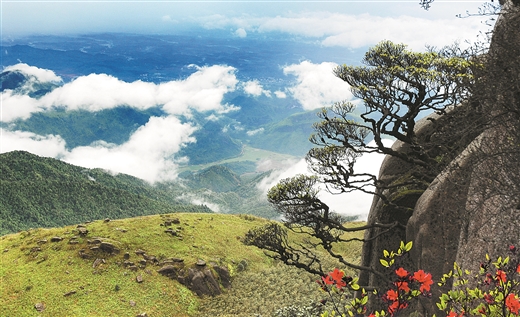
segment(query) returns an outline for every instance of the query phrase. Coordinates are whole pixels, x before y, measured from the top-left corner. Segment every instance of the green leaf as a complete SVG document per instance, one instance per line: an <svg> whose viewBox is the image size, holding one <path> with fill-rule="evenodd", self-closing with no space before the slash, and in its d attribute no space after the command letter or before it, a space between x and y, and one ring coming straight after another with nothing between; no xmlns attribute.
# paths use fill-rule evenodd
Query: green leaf
<svg viewBox="0 0 520 317"><path fill-rule="evenodd" d="M390 255L390 254L387 250L383 250L383 253L384 257L389 257Z"/></svg>
<svg viewBox="0 0 520 317"><path fill-rule="evenodd" d="M407 251L407 252L411 250L413 245L413 242L412 241L408 242L405 246L405 251Z"/></svg>
<svg viewBox="0 0 520 317"><path fill-rule="evenodd" d="M385 259L380 259L380 261L381 265L385 267L389 267L390 266L388 262L389 261L383 260Z"/></svg>

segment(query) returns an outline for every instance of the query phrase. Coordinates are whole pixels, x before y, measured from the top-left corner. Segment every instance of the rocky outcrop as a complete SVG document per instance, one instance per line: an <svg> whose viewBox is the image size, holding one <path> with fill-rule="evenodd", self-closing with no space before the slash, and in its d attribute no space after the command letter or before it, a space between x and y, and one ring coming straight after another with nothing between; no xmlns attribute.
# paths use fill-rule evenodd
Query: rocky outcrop
<svg viewBox="0 0 520 317"><path fill-rule="evenodd" d="M398 221L406 228L396 230L392 233L383 233L378 229L366 230L365 238L374 239L364 246L362 264L376 267L384 249L395 250L401 240L415 242L410 255L410 269L423 269L432 273L434 279L439 280L442 274L451 270L455 261L463 268L476 271L487 253L493 258L505 254L510 245L520 245L520 220L518 216L520 209L520 140L520 79L519 75L520 52L520 4L514 1L502 1L503 7L502 13L496 25L490 49L486 57L487 67L492 72L487 72L482 85L475 90L472 108L477 116L468 122L467 118L450 114L435 119L436 125L426 123L419 126L416 132L426 141L443 135L448 137L437 144L448 144L440 153L451 150L449 157L439 157L446 162L421 194L417 191L406 195L405 206L410 207L410 212L393 210L379 198L375 198L368 219L368 223ZM380 179L388 184L408 175L413 167L393 157L386 157L380 171ZM453 286L447 285L442 289L433 284L431 299L424 299L410 310L426 316L437 312L435 304L441 292L445 292ZM363 271L360 275L360 284L379 287L383 282ZM386 197L398 197L400 189L385 192ZM397 141L393 148L401 152L408 149ZM471 133L466 127L480 127ZM450 132L438 134L443 129Z"/></svg>
<svg viewBox="0 0 520 317"><path fill-rule="evenodd" d="M212 262L211 269L204 260L200 260L195 264L189 268L184 267L184 263L181 261L174 264L165 264L156 272L171 279L177 280L199 296L215 296L221 294L221 286L227 288L231 286L229 270Z"/></svg>

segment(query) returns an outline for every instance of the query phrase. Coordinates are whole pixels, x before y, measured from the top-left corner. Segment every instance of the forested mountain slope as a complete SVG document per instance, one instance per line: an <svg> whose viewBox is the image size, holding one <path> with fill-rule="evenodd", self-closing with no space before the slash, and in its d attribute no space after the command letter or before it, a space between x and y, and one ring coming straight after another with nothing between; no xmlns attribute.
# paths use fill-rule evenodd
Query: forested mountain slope
<svg viewBox="0 0 520 317"><path fill-rule="evenodd" d="M0 155L0 220L0 235L33 227L56 227L91 220L106 218L118 218L172 212L211 212L207 207L183 204L177 201L170 192L158 190L145 182L132 176L120 174L113 176L100 169L88 169L72 165L55 159L41 157L22 151L15 151Z"/></svg>

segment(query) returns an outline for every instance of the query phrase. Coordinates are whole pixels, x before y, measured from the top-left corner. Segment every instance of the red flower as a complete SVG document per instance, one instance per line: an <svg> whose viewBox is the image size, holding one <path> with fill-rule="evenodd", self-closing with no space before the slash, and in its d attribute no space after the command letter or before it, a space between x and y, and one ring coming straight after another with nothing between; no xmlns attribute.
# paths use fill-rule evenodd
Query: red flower
<svg viewBox="0 0 520 317"><path fill-rule="evenodd" d="M398 301L394 301L388 308L388 313L389 311L390 316L392 316L397 312L400 310L402 310L408 307L408 303L401 303L400 305Z"/></svg>
<svg viewBox="0 0 520 317"><path fill-rule="evenodd" d="M368 317L375 317L375 314L374 313L370 313L372 314L368 315Z"/></svg>
<svg viewBox="0 0 520 317"><path fill-rule="evenodd" d="M334 283L330 277L331 276L325 276L321 277L321 278L324 284L329 285L335 284Z"/></svg>
<svg viewBox="0 0 520 317"><path fill-rule="evenodd" d="M452 311L450 311L450 313L446 316L449 317L463 317L464 315L464 311L462 311L458 316L456 312Z"/></svg>
<svg viewBox="0 0 520 317"><path fill-rule="evenodd" d="M517 267L516 272L519 273L520 273L520 263Z"/></svg>
<svg viewBox="0 0 520 317"><path fill-rule="evenodd" d="M395 290L391 289L387 291L386 295L386 299L390 301L396 301L398 298L398 294Z"/></svg>
<svg viewBox="0 0 520 317"><path fill-rule="evenodd" d="M482 306L478 311L479 313L485 316L487 315L487 311L485 306Z"/></svg>
<svg viewBox="0 0 520 317"><path fill-rule="evenodd" d="M401 290L405 292L409 292L410 290L409 285L408 287L408 282L402 281L398 281L394 283L397 287L398 291L402 291Z"/></svg>
<svg viewBox="0 0 520 317"><path fill-rule="evenodd" d="M506 297L505 304L506 306L513 314L518 315L518 313L520 309L520 302L517 297L513 294L511 293Z"/></svg>
<svg viewBox="0 0 520 317"><path fill-rule="evenodd" d="M400 268L395 271L395 273L399 276L397 277L404 278L409 274L406 270L401 267Z"/></svg>
<svg viewBox="0 0 520 317"><path fill-rule="evenodd" d="M420 291L423 292L428 292L430 291L430 287L433 283L431 274L430 273L426 273L422 270L418 270L420 271L415 272L413 276L413 277L417 282L421 283L420 287Z"/></svg>
<svg viewBox="0 0 520 317"><path fill-rule="evenodd" d="M339 289L346 286L348 284L343 280L344 272L336 268L335 270L327 275L322 277L322 280L325 285L335 285Z"/></svg>
<svg viewBox="0 0 520 317"><path fill-rule="evenodd" d="M338 268L335 268L333 272L329 273L330 277L336 282L340 281L343 277L344 276L344 272L339 270Z"/></svg>
<svg viewBox="0 0 520 317"><path fill-rule="evenodd" d="M500 281L505 283L507 279L505 272L501 270L497 270L496 275L496 279Z"/></svg>

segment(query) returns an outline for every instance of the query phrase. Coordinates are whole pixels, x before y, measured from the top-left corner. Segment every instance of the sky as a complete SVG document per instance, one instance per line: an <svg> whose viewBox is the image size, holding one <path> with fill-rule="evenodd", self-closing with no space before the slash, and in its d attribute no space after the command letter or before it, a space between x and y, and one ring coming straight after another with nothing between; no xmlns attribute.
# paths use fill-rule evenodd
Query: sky
<svg viewBox="0 0 520 317"><path fill-rule="evenodd" d="M1 38L5 41L29 35L68 35L105 32L116 32L150 34L180 34L203 30L216 31L234 38L260 37L264 35L279 34L301 41L307 41L323 47L345 48L346 52L373 45L384 39L405 43L415 50L424 50L426 45L441 47L457 41L474 41L479 33L489 29L480 18L457 18L456 14L475 13L484 1L435 1L428 12L418 5L419 0L405 1L104 1L45 1L1 0ZM285 65L283 71L285 75L295 79L293 84L282 91L270 91L257 80L241 81L236 76L237 69L224 65L193 66L193 72L189 77L159 84L137 81L128 83L106 74L94 74L79 77L39 99L3 92L2 97L2 121L7 123L18 118L27 118L33 113L48 110L57 105L94 112L124 104L140 109L161 105L167 116L155 117L135 131L125 143L117 145L100 142L68 150L63 139L56 135L42 136L20 131L1 130L0 152L23 148L41 155L59 158L70 163L91 168L99 167L140 177L151 182L174 179L178 162L170 160L185 144L196 141L192 135L198 127L189 122L181 122L179 116L187 116L196 111L216 120L224 113L241 110L223 102L225 93L240 91L256 97L285 98L289 95L300 102L305 110L315 109L343 99L354 101L345 83L332 75L331 70L336 64L326 61L318 63L302 60L299 64ZM306 171L306 164L302 161L291 162L263 182L260 189L265 192L279 180ZM61 78L51 71L21 64L14 67L32 75L41 82L62 82ZM367 213L372 198L353 193L348 199L351 203L350 214ZM383 157L379 154L362 157L358 170L377 174ZM345 198L328 195L328 203L341 210ZM255 130L246 133L262 133Z"/></svg>
<svg viewBox="0 0 520 317"><path fill-rule="evenodd" d="M419 0L387 1L351 1L347 0L323 1L272 1L268 0L248 1L170 1L166 0L150 1L124 1L110 0L84 1L2 0L1 27L2 39L31 34L69 34L99 32L125 32L167 34L184 32L196 26L211 29L219 29L239 37L246 37L252 34L279 32L303 37L320 42L325 46L339 46L352 48L375 44L384 38L409 44L413 47L423 48L426 40L434 45L438 45L474 37L481 24L480 18L459 19L454 16L469 11L475 13L478 7L484 1L472 1L436 0L428 12L418 5Z"/></svg>

